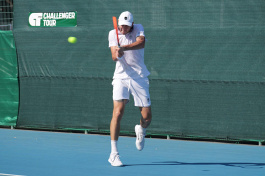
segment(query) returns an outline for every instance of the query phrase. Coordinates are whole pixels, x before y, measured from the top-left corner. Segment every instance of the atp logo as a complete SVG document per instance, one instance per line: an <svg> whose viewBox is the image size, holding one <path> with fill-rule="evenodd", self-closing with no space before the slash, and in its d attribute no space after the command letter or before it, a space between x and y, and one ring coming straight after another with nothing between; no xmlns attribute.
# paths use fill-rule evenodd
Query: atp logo
<svg viewBox="0 0 265 176"><path fill-rule="evenodd" d="M29 17L29 24L32 26L41 26L41 22L43 14L44 13L31 13Z"/></svg>

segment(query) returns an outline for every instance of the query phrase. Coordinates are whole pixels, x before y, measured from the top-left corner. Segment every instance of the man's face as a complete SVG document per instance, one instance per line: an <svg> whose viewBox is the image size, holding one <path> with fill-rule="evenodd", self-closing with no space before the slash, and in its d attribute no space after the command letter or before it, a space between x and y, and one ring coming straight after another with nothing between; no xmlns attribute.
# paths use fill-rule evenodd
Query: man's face
<svg viewBox="0 0 265 176"><path fill-rule="evenodd" d="M119 28L120 32L124 35L130 32L131 28L131 26L124 25L120 25Z"/></svg>

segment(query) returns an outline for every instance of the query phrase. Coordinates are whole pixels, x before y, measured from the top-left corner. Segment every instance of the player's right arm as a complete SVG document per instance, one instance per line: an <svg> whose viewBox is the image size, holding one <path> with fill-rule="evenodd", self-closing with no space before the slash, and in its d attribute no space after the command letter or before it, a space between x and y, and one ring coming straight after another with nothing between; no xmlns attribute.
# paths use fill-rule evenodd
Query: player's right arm
<svg viewBox="0 0 265 176"><path fill-rule="evenodd" d="M108 41L109 39L109 45L111 52L113 62L114 61L118 61L118 57L122 57L124 54L124 52L120 52L120 55L118 52L119 49L118 44L116 37L116 35L115 30L113 30L109 32Z"/></svg>

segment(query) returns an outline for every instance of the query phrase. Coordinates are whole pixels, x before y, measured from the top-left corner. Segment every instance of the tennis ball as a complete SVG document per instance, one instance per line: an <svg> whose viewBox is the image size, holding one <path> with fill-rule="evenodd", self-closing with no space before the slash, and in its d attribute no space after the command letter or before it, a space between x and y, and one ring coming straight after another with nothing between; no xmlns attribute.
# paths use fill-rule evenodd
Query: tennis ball
<svg viewBox="0 0 265 176"><path fill-rule="evenodd" d="M68 40L69 43L73 43L73 44L77 42L77 38L75 37L69 37Z"/></svg>

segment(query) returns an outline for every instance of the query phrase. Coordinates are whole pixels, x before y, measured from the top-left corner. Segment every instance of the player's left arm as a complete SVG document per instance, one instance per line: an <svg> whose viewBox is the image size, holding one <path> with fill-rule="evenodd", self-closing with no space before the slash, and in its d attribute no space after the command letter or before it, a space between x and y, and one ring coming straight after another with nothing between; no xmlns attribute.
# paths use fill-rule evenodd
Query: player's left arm
<svg viewBox="0 0 265 176"><path fill-rule="evenodd" d="M128 45L124 45L120 47L120 51L118 52L123 51L132 50L136 50L141 49L145 47L145 36L139 36L135 39L137 40L133 43Z"/></svg>

